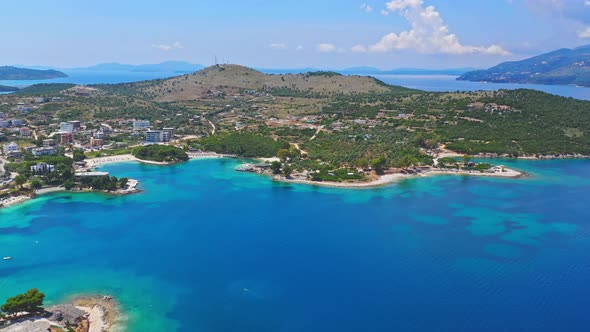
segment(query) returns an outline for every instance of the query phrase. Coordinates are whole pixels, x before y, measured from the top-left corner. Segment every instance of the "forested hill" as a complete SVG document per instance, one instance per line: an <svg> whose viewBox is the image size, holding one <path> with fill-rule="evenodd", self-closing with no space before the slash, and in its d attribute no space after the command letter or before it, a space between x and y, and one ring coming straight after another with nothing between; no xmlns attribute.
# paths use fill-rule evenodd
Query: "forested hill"
<svg viewBox="0 0 590 332"><path fill-rule="evenodd" d="M66 77L68 76L64 73L59 71L53 70L38 70L34 69L20 68L9 66L0 66L0 80L41 80Z"/></svg>
<svg viewBox="0 0 590 332"><path fill-rule="evenodd" d="M573 49L562 49L523 60L512 62L506 62L486 70L473 71L460 76L457 80L482 81L496 83L528 83L554 85L556 84L563 85L575 84L581 86L590 86L590 45Z"/></svg>

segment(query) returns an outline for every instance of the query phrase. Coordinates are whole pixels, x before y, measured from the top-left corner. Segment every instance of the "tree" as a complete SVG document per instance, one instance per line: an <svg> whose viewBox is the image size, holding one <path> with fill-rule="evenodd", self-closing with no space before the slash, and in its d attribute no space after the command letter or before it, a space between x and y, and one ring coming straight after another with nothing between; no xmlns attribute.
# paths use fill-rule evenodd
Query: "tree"
<svg viewBox="0 0 590 332"><path fill-rule="evenodd" d="M82 150L78 149L74 149L73 154L73 160L76 162L81 161L87 158L86 157L86 156Z"/></svg>
<svg viewBox="0 0 590 332"><path fill-rule="evenodd" d="M2 305L1 310L9 314L13 314L19 312L37 312L42 311L43 302L45 295L34 288L27 291L26 293L17 295L6 300L6 304Z"/></svg>
<svg viewBox="0 0 590 332"><path fill-rule="evenodd" d="M127 185L129 179L124 177L119 180L119 185L121 189L124 189Z"/></svg>
<svg viewBox="0 0 590 332"><path fill-rule="evenodd" d="M472 156L468 154L464 154L462 158L464 165L468 165L472 159Z"/></svg>
<svg viewBox="0 0 590 332"><path fill-rule="evenodd" d="M64 188L67 190L71 190L74 186L74 182L70 180L68 180L64 182Z"/></svg>
<svg viewBox="0 0 590 332"><path fill-rule="evenodd" d="M37 189L38 189L42 188L43 184L43 183L40 179L36 178L33 178L30 182L32 188Z"/></svg>
<svg viewBox="0 0 590 332"><path fill-rule="evenodd" d="M289 158L291 157L290 153L288 149L279 149L277 152L277 156L280 160L284 162L285 161Z"/></svg>
<svg viewBox="0 0 590 332"><path fill-rule="evenodd" d="M369 166L369 162L367 158L360 158L357 163L358 166L364 169L368 167Z"/></svg>
<svg viewBox="0 0 590 332"><path fill-rule="evenodd" d="M377 173L381 173L386 163L386 159L382 157L380 158L376 158L371 161L371 166Z"/></svg>
<svg viewBox="0 0 590 332"><path fill-rule="evenodd" d="M14 180L16 184L16 185L22 188L22 186L27 180L25 176L21 174L17 175Z"/></svg>
<svg viewBox="0 0 590 332"><path fill-rule="evenodd" d="M409 167L414 166L419 163L419 160L416 158L410 155L405 155L399 159L397 163L399 167L400 167L405 170L407 170Z"/></svg>
<svg viewBox="0 0 590 332"><path fill-rule="evenodd" d="M272 170L273 174L280 174L281 172L281 168L282 164L280 162L276 161L275 161L271 163L270 168Z"/></svg>
<svg viewBox="0 0 590 332"><path fill-rule="evenodd" d="M289 165L285 165L283 168L283 175L284 173L285 177L290 178L291 175L293 171L293 167Z"/></svg>

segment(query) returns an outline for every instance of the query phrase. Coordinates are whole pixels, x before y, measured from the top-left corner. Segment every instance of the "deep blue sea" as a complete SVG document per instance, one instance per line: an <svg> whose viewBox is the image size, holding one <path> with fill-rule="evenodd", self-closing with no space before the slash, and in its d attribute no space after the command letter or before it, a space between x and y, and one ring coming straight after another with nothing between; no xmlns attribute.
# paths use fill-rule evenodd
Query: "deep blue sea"
<svg viewBox="0 0 590 332"><path fill-rule="evenodd" d="M580 99L590 100L590 88L562 85L507 84L492 84L476 82L460 81L456 80L457 76L439 75L381 75L375 77L389 84L398 85L421 90L442 92L447 91L470 91L487 90L510 89L519 89L524 88L533 89L553 94ZM70 76L69 77L49 80L29 81L5 81L0 80L0 85L14 86L21 87L41 83L109 84L132 82L172 77L184 74L183 73L173 72L141 72L119 71L73 70L61 70Z"/></svg>
<svg viewBox="0 0 590 332"><path fill-rule="evenodd" d="M0 262L0 300L36 286L46 293L50 304L77 293L111 293L124 305L129 331L250 331L254 332L397 331L585 331L590 329L590 281L590 160L529 161L495 161L531 173L526 179L490 179L450 176L414 179L377 189L337 189L277 183L266 177L236 172L237 160L209 159L167 167L129 163L115 164L101 168L114 174L140 180L145 193L121 197L93 193L81 194L60 193L44 196L16 207L0 210L0 256L13 256L13 260Z"/></svg>

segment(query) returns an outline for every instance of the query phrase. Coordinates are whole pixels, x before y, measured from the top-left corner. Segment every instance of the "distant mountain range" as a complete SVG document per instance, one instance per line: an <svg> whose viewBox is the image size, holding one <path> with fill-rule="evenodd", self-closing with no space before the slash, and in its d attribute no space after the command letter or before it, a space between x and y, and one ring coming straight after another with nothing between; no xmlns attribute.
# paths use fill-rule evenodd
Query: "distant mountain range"
<svg viewBox="0 0 590 332"><path fill-rule="evenodd" d="M458 80L477 81L497 83L527 83L553 85L577 85L590 87L590 45L571 49L562 49L523 60L519 61L509 62L502 63L487 70L480 70L469 72L459 77Z"/></svg>
<svg viewBox="0 0 590 332"><path fill-rule="evenodd" d="M41 80L66 77L68 76L62 72L55 70L50 69L48 70L43 70L23 68L19 68L11 66L0 66L0 80Z"/></svg>
<svg viewBox="0 0 590 332"><path fill-rule="evenodd" d="M69 72L95 71L100 72L141 72L145 73L152 72L161 72L181 74L192 73L205 68L205 66L182 61L168 61L157 64L145 64L135 65L116 63L103 63L88 67L68 68L61 69L43 66L27 66L25 67L41 70L51 69ZM404 68L388 70L384 70L372 67L353 67L349 68L336 70L330 70L345 75L445 75L458 76L477 69L475 68L432 69L410 68ZM301 68L264 68L256 67L255 69L267 74L295 74L322 71L326 71L326 68L315 68L311 67Z"/></svg>
<svg viewBox="0 0 590 332"><path fill-rule="evenodd" d="M140 72L159 72L182 73L191 73L205 68L203 65L190 63L182 61L168 61L157 64L148 64L134 65L115 63L104 63L89 67L68 69L71 71L79 70L90 71L117 71Z"/></svg>
<svg viewBox="0 0 590 332"><path fill-rule="evenodd" d="M388 70L383 70L372 67L353 67L349 68L332 71L345 75L369 75L373 76L378 75L443 75L458 76L474 70L476 68L465 68L443 69L430 69L408 68L404 68ZM295 74L320 71L325 71L325 69L313 68L285 69L278 69L256 68L258 70L267 74Z"/></svg>

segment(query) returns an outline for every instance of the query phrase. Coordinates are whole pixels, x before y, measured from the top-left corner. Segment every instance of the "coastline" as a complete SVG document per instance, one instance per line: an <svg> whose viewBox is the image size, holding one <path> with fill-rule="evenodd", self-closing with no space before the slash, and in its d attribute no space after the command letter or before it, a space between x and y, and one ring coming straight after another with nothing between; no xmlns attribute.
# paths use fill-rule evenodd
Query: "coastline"
<svg viewBox="0 0 590 332"><path fill-rule="evenodd" d="M117 331L121 331L125 330L123 325L124 317L120 304L111 296L105 295L76 295L67 302L88 313L88 320L90 324L89 332Z"/></svg>
<svg viewBox="0 0 590 332"><path fill-rule="evenodd" d="M425 177L449 175L450 176L462 176L481 177L494 178L517 179L530 176L527 173L511 169L505 168L505 172L494 172L494 173L474 171L454 170L434 170L422 173L407 174L403 173L399 173L380 175L376 180L361 182L340 182L318 181L313 181L305 179L287 179L283 177L272 176L273 180L284 183L306 184L307 185L349 189L367 189L385 186L400 182L401 180Z"/></svg>

